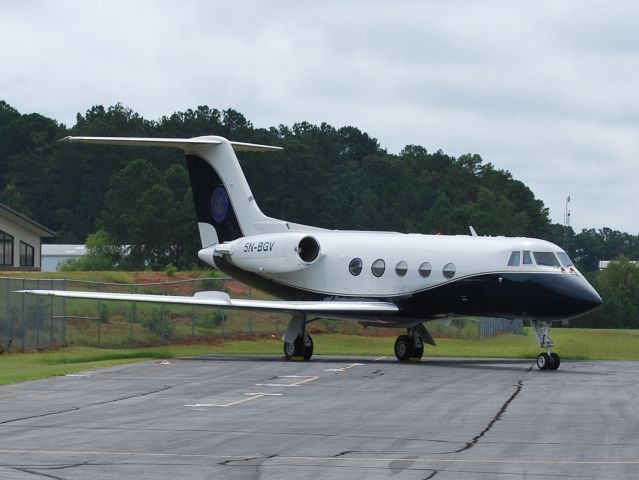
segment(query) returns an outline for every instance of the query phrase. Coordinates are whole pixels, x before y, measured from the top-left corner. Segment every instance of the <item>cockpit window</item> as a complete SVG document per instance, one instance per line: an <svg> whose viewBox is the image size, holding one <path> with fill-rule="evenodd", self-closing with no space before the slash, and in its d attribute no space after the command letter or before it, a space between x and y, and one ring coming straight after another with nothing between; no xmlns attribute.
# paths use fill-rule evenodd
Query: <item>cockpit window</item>
<svg viewBox="0 0 639 480"><path fill-rule="evenodd" d="M574 266L568 255L564 252L558 252L556 254L559 259L561 263L564 267L570 267Z"/></svg>
<svg viewBox="0 0 639 480"><path fill-rule="evenodd" d="M560 264L556 256L551 252L533 252L534 257L537 265L542 266L549 266L560 267Z"/></svg>
<svg viewBox="0 0 639 480"><path fill-rule="evenodd" d="M519 266L520 264L520 252L518 251L513 251L508 262L508 266L515 267Z"/></svg>
<svg viewBox="0 0 639 480"><path fill-rule="evenodd" d="M523 254L523 265L532 265L533 261L532 263L531 252L529 251L524 251Z"/></svg>

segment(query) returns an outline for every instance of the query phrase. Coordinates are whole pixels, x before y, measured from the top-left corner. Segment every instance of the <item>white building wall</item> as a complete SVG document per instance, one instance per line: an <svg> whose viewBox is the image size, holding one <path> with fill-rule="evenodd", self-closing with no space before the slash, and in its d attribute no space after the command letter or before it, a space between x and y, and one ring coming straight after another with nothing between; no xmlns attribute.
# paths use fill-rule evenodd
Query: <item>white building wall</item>
<svg viewBox="0 0 639 480"><path fill-rule="evenodd" d="M13 248L13 268L20 268L20 241L23 241L34 248L34 268L40 268L41 262L41 238L37 235L31 232L20 225L1 215L0 216L0 230L14 237Z"/></svg>
<svg viewBox="0 0 639 480"><path fill-rule="evenodd" d="M55 244L44 244L42 247L42 272L54 272L59 270L60 264L69 259L73 258L78 259L87 254L87 250L85 245Z"/></svg>

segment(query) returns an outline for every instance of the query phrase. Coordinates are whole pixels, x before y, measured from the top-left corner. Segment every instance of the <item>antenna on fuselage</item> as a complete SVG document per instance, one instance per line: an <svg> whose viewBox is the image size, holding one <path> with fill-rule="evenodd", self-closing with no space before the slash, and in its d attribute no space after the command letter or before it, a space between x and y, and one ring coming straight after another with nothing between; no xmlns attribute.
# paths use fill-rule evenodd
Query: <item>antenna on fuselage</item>
<svg viewBox="0 0 639 480"><path fill-rule="evenodd" d="M478 236L474 228L472 227L474 226L469 226L471 234L471 236L476 237Z"/></svg>

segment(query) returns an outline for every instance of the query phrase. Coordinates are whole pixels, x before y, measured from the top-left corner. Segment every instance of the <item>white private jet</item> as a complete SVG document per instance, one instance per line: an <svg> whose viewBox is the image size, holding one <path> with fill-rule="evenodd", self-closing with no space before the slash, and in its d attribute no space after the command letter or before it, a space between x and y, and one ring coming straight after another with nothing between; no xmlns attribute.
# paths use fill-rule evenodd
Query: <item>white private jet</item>
<svg viewBox="0 0 639 480"><path fill-rule="evenodd" d="M472 228L469 236L456 236L327 230L279 220L264 215L258 207L236 157L235 151L275 151L281 148L231 141L215 135L187 139L108 137L66 137L64 142L134 146L174 147L184 150L191 182L202 247L198 255L201 260L238 280L282 299L274 301L235 299L223 292L198 292L193 297L47 290L25 290L21 293L65 297L211 306L229 309L285 312L292 315L282 339L286 358L310 359L313 353L313 342L305 326L320 317L356 321L365 326L405 328L407 333L397 338L394 350L398 360L415 360L423 357L424 343L435 345L435 341L423 324L428 321L456 315L501 317L511 319L529 319L535 329L540 347L545 350L536 360L541 370L557 370L561 358L550 349L554 346L549 334L552 320L577 317L602 304L600 296L577 270L565 252L554 244L539 239L477 236Z"/></svg>

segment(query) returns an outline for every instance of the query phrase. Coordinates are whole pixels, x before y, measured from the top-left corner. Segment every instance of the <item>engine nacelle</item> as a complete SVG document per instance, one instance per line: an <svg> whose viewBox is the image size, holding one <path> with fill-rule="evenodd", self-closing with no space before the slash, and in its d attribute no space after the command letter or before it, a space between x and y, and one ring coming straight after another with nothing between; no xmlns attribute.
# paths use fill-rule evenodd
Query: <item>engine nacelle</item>
<svg viewBox="0 0 639 480"><path fill-rule="evenodd" d="M286 273L301 270L308 267L317 261L321 255L320 245L316 238L309 234L294 232L296 233L284 233L257 235L241 238L229 243L218 245L215 249L215 253L228 255L228 259L236 266L245 270L258 273Z"/></svg>

